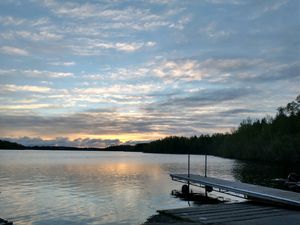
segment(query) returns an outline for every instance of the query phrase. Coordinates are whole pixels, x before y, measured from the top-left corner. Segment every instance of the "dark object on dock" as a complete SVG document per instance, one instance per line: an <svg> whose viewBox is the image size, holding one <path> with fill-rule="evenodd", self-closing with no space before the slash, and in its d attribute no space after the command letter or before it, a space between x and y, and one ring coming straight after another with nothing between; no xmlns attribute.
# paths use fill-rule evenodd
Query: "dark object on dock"
<svg viewBox="0 0 300 225"><path fill-rule="evenodd" d="M0 225L13 225L13 222L10 222L6 220L0 218Z"/></svg>
<svg viewBox="0 0 300 225"><path fill-rule="evenodd" d="M255 225L259 224L270 225L280 225L284 224L295 225L299 225L300 217L300 213L299 211L276 207L264 204L257 204L246 202L241 203L227 204L207 205L203 205L195 207L182 208L178 209L162 210L158 211L160 215L168 216L179 221L175 224L183 224L187 223L192 224L208 224L215 225L213 224L240 225ZM154 224L171 224L165 221L165 223L159 222L161 223L151 223Z"/></svg>
<svg viewBox="0 0 300 225"><path fill-rule="evenodd" d="M225 202L225 200L221 198L216 198L210 197L204 194L200 193L195 193L191 191L192 192L181 192L176 190L172 190L172 195L186 201L194 201L195 203L204 204L216 204L220 203Z"/></svg>
<svg viewBox="0 0 300 225"><path fill-rule="evenodd" d="M293 182L299 182L300 180L300 176L296 173L290 173L288 176L288 181Z"/></svg>
<svg viewBox="0 0 300 225"><path fill-rule="evenodd" d="M213 191L213 187L211 186L206 185L205 187L205 191L208 192L212 192Z"/></svg>
<svg viewBox="0 0 300 225"><path fill-rule="evenodd" d="M206 204L215 204L224 202L226 201L222 198L214 198L207 195L207 192L211 192L212 191L212 187L208 186L205 187L205 194L203 193L196 193L191 190L189 186L190 185L184 184L181 189L181 192L176 190L172 190L171 194L176 197L183 199L181 200L190 201L194 201L195 203Z"/></svg>
<svg viewBox="0 0 300 225"><path fill-rule="evenodd" d="M296 173L290 173L287 178L288 179L278 178L272 180L277 184L281 185L281 187L282 187L289 190L296 192L300 192L300 176Z"/></svg>
<svg viewBox="0 0 300 225"><path fill-rule="evenodd" d="M300 196L298 193L272 188L249 184L245 183L214 178L191 174L188 176L185 174L171 174L172 179L176 181L185 183L189 182L191 186L192 185L203 187L207 186L211 186L215 190L224 193L235 193L243 196L247 198L253 198L262 201L272 202L274 204L280 204L292 207L296 207L300 208Z"/></svg>
<svg viewBox="0 0 300 225"><path fill-rule="evenodd" d="M186 195L190 194L189 185L183 185L181 189L181 193L182 195Z"/></svg>

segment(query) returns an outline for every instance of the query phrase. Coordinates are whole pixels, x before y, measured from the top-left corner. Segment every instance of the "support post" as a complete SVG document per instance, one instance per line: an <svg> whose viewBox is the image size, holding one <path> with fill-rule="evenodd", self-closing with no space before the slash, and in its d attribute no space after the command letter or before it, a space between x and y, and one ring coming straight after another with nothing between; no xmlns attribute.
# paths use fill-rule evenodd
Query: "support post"
<svg viewBox="0 0 300 225"><path fill-rule="evenodd" d="M190 154L188 154L188 177L190 177Z"/></svg>
<svg viewBox="0 0 300 225"><path fill-rule="evenodd" d="M207 154L205 154L205 177L207 177ZM205 185L205 195L207 198L207 189Z"/></svg>
<svg viewBox="0 0 300 225"><path fill-rule="evenodd" d="M188 178L190 178L190 154L188 154ZM188 188L190 191L190 181L188 181Z"/></svg>
<svg viewBox="0 0 300 225"><path fill-rule="evenodd" d="M207 155L205 153L205 177L207 177Z"/></svg>

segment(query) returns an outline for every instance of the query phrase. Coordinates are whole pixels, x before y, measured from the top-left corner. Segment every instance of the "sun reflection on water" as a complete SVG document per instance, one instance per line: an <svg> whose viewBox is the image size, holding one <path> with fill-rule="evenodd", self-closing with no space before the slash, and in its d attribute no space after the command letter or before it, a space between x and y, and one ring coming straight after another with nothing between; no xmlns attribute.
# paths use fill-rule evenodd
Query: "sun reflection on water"
<svg viewBox="0 0 300 225"><path fill-rule="evenodd" d="M0 217L9 219L20 225L31 224L37 225L64 224L140 224L148 217L155 213L157 209L183 207L188 206L188 204L170 196L171 190L181 185L171 181L169 172L186 172L186 161L185 156L171 155L157 155L137 153L107 152L68 152L28 151L24 152L16 151L0 151L0 186L1 194ZM194 156L192 170L198 173L202 172L202 156ZM221 171L230 175L234 161L222 159L224 165ZM218 164L219 158L212 158L212 164Z"/></svg>

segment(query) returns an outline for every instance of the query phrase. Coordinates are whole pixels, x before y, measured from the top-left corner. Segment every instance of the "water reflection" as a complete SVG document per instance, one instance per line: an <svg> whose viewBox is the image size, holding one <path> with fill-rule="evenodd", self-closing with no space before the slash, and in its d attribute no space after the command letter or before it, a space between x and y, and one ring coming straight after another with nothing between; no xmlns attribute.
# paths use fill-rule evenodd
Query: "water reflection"
<svg viewBox="0 0 300 225"><path fill-rule="evenodd" d="M172 189L179 189L181 184L172 181L168 173L185 173L187 169L187 158L183 155L168 155L133 153L111 152L67 152L33 151L0 151L0 216L13 221L16 225L31 224L38 225L61 224L139 224L155 213L157 209L184 207L188 206L188 203L172 197L170 193ZM252 165L232 160L215 157L208 157L208 175L229 180L240 180L250 182L259 182L255 179L264 179ZM204 156L191 156L191 173L204 174ZM268 171L268 169L259 167L260 171Z"/></svg>
<svg viewBox="0 0 300 225"><path fill-rule="evenodd" d="M17 224L132 224L140 223L162 206L186 206L186 203L170 197L169 193L173 184L168 177L168 173L161 165L165 162L174 162L179 160L174 158L170 160L163 159L156 160L143 154L121 153L106 153L90 152L86 153L74 152L39 152L35 151L23 152L8 152L1 151L0 166L0 182L1 196L0 217L4 217L13 221ZM184 164L179 163L177 167L179 172Z"/></svg>
<svg viewBox="0 0 300 225"><path fill-rule="evenodd" d="M233 167L233 173L236 179L241 181L243 182L255 184L272 187L280 187L273 182L273 179L278 178L287 178L288 174L292 172L295 172L300 174L300 165L286 165L273 163L267 163L247 162L243 162L239 161L241 162L236 163L235 167Z"/></svg>

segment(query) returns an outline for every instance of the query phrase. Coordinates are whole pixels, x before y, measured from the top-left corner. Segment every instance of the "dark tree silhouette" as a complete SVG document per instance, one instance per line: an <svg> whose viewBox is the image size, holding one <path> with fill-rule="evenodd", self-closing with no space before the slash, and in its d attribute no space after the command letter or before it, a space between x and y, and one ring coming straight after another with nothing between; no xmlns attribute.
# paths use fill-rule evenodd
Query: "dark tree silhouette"
<svg viewBox="0 0 300 225"><path fill-rule="evenodd" d="M284 107L279 107L276 115L274 118L267 116L261 119L254 119L248 118L242 121L237 129L232 130L232 132L223 134L219 133L208 135L204 135L188 137L181 137L173 136L147 143L138 144L134 146L127 145L113 146L103 149L60 147L54 147L40 146L30 147L33 149L68 150L96 150L119 151L130 151L152 153L187 154L207 154L237 159L263 161L286 163L300 163L300 94L295 100L289 103ZM0 140L0 149L24 149L24 146Z"/></svg>
<svg viewBox="0 0 300 225"><path fill-rule="evenodd" d="M300 94L295 100L289 103L284 107L279 107L278 112L274 118L267 116L261 119L254 119L249 118L241 122L238 128L229 133L223 134L204 135L189 137L177 137L173 136L151 142L147 144L140 144L135 146L135 150L151 153L167 153L184 154L188 153L195 154L208 154L225 157L247 160L278 162L289 163L300 163Z"/></svg>

